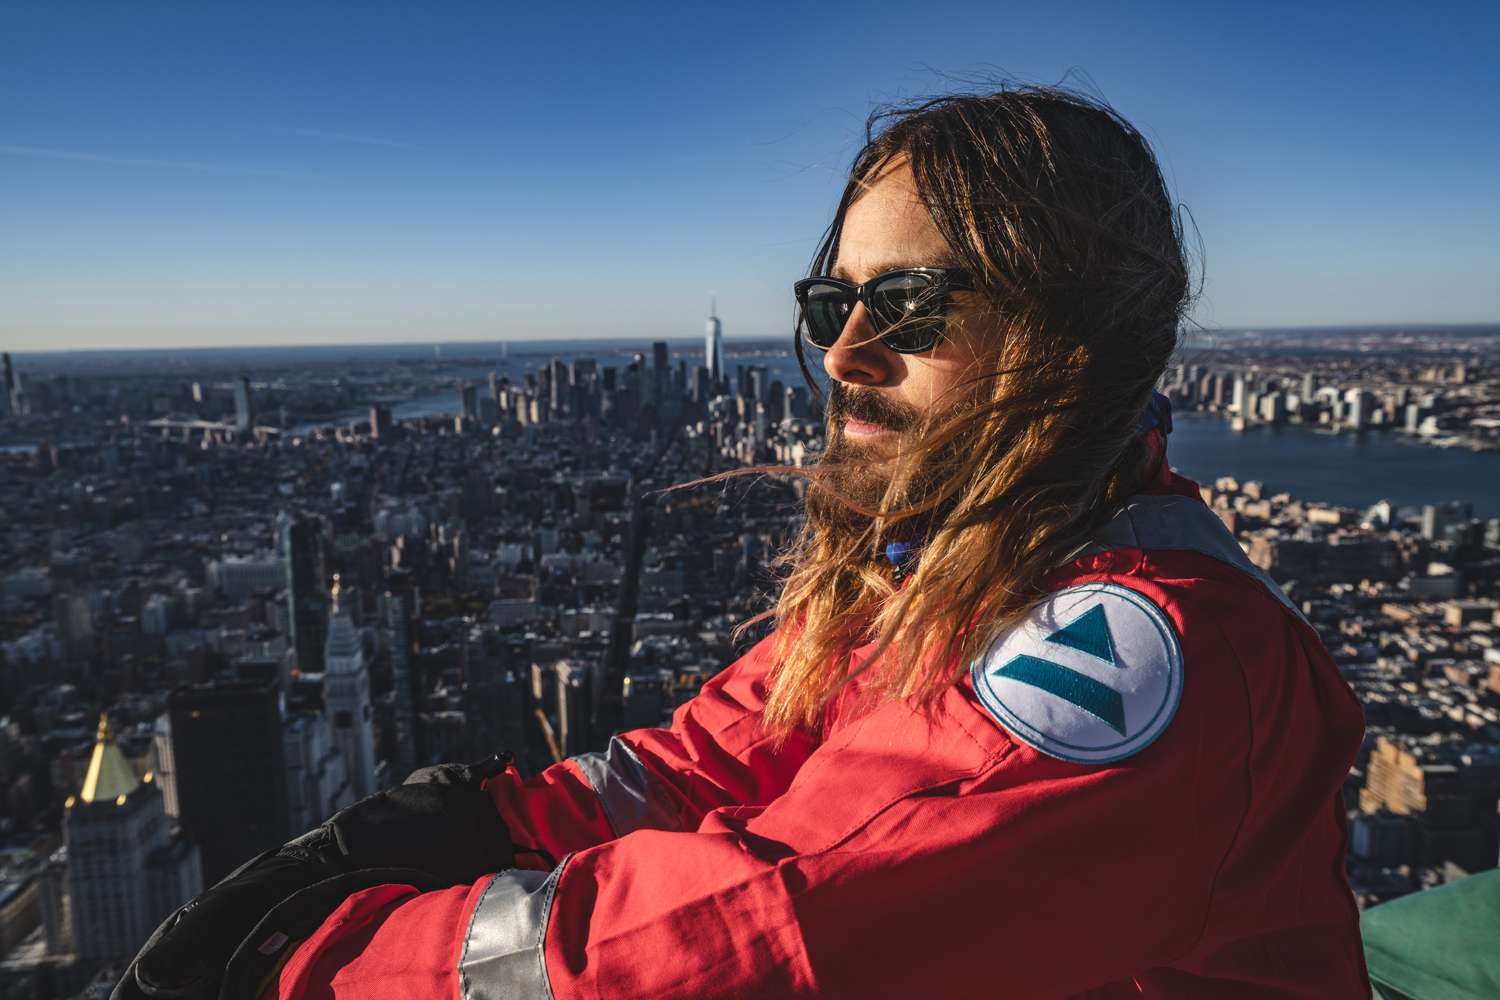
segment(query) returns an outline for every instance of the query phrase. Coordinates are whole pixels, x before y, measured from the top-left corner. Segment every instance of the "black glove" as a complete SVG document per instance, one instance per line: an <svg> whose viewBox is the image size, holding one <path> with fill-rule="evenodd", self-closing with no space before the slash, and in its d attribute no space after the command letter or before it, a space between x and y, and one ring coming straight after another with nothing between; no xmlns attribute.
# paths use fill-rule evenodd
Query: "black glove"
<svg viewBox="0 0 1500 1000"><path fill-rule="evenodd" d="M481 783L509 766L510 754L496 754L474 765L439 765L414 771L405 784L369 797L340 812L322 826L280 848L259 855L169 916L146 942L111 995L111 1000L213 1000L218 997L228 961L250 933L279 905L298 895L297 925L320 921L354 891L383 882L410 881L423 890L474 881L483 875L513 867L514 853L507 828ZM333 884L305 892L330 880L347 886L341 895ZM381 879L370 883L371 870L381 870Z"/></svg>
<svg viewBox="0 0 1500 1000"><path fill-rule="evenodd" d="M403 785L367 798L336 814L322 827L288 844L282 853L306 852L308 859L322 861L339 872L372 868L413 868L430 874L446 885L473 882L483 875L514 867L514 852L508 829L489 795L480 788L483 781L503 771L513 758L508 754L496 754L473 765L442 764L414 771Z"/></svg>

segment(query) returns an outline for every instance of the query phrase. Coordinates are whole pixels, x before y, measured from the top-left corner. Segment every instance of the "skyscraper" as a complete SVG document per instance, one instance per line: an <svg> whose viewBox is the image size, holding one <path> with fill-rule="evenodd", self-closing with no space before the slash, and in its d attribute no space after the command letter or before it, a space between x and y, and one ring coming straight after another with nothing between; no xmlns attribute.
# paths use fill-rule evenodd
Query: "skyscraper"
<svg viewBox="0 0 1500 1000"><path fill-rule="evenodd" d="M1360 430L1369 426L1375 402L1373 393L1362 387L1353 387L1345 390L1343 397L1345 405L1344 411L1348 426L1353 429Z"/></svg>
<svg viewBox="0 0 1500 1000"><path fill-rule="evenodd" d="M153 765L154 783L162 794L164 807L168 816L176 819L180 814L176 782L176 765L172 753L170 722L170 715L164 712L156 718L153 728Z"/></svg>
<svg viewBox="0 0 1500 1000"><path fill-rule="evenodd" d="M666 342L658 341L653 343L653 402L659 414L663 409L669 394L670 378L669 347Z"/></svg>
<svg viewBox="0 0 1500 1000"><path fill-rule="evenodd" d="M376 440L389 438L393 427L391 410L388 406L374 405L370 409L371 436Z"/></svg>
<svg viewBox="0 0 1500 1000"><path fill-rule="evenodd" d="M327 622L323 593L324 565L321 524L316 517L284 520L281 540L282 556L286 569L286 585L290 630L290 644L293 650L297 669L303 673L317 673L323 671L323 656Z"/></svg>
<svg viewBox="0 0 1500 1000"><path fill-rule="evenodd" d="M235 416L235 426L237 430L248 431L253 425L253 412L249 378L241 375L234 382Z"/></svg>
<svg viewBox="0 0 1500 1000"><path fill-rule="evenodd" d="M569 376L570 382L573 386L590 385L598 380L598 366L595 358L575 358L569 367Z"/></svg>
<svg viewBox="0 0 1500 1000"><path fill-rule="evenodd" d="M354 798L349 787L343 755L335 745L328 719L314 711L307 711L286 720L283 733L290 829L295 831L310 830L329 818L334 812L353 804Z"/></svg>
<svg viewBox="0 0 1500 1000"><path fill-rule="evenodd" d="M559 418L570 395L570 368L565 362L554 358L542 371L546 394L547 405L552 419Z"/></svg>
<svg viewBox="0 0 1500 1000"><path fill-rule="evenodd" d="M722 325L716 314L716 302L711 298L710 314L706 323L705 350L705 366L709 373L710 383L713 388L718 388L724 377L724 369L722 349Z"/></svg>
<svg viewBox="0 0 1500 1000"><path fill-rule="evenodd" d="M1467 526L1472 518L1472 505L1466 502L1453 501L1447 503L1423 506L1421 513L1421 534L1423 538L1432 541L1442 540L1451 534L1455 528L1461 529Z"/></svg>
<svg viewBox="0 0 1500 1000"><path fill-rule="evenodd" d="M283 843L298 832L289 828L280 689L275 679L260 681L217 681L176 688L168 697L173 760L177 769L176 782L182 828L201 852L204 882L212 884L258 853Z"/></svg>
<svg viewBox="0 0 1500 1000"><path fill-rule="evenodd" d="M384 622L388 630L394 710L394 739L392 743L391 777L393 781L402 781L417 766L417 762L426 763L420 734L417 730L415 707L418 703L419 687L415 661L416 643L416 590L409 572L398 570L391 573L384 596Z"/></svg>
<svg viewBox="0 0 1500 1000"><path fill-rule="evenodd" d="M751 366L746 371L746 387L748 397L754 401L764 403L770 401L769 389L771 381L768 368L764 366Z"/></svg>
<svg viewBox="0 0 1500 1000"><path fill-rule="evenodd" d="M557 734L560 749L566 757L585 752L594 744L592 718L594 707L597 669L593 664L564 661L555 666L559 723Z"/></svg>
<svg viewBox="0 0 1500 1000"><path fill-rule="evenodd" d="M325 713L332 725L334 742L343 754L349 786L356 801L376 792L374 730L369 678L360 637L348 612L339 606L340 586L336 575L332 595L333 599L325 649L324 697Z"/></svg>
<svg viewBox="0 0 1500 1000"><path fill-rule="evenodd" d="M116 744L107 716L101 716L94 749L81 791L66 801L63 827L66 847L66 876L73 949L84 962L128 959L172 909L203 890L197 849L172 832L161 796L149 771L143 780L138 778Z"/></svg>
<svg viewBox="0 0 1500 1000"><path fill-rule="evenodd" d="M0 358L0 416L9 415L12 411L12 400L15 383L15 376L10 353L4 353Z"/></svg>

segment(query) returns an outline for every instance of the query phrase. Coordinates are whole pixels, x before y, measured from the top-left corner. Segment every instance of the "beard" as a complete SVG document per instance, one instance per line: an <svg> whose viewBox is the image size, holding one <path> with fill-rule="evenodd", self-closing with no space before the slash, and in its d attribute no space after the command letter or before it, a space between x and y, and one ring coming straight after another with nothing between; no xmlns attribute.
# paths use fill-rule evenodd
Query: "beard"
<svg viewBox="0 0 1500 1000"><path fill-rule="evenodd" d="M822 535L850 537L871 532L876 519L875 514L888 499L887 495L902 450L912 447L913 436L922 422L922 413L909 405L893 402L875 390L835 382L829 394L826 423L827 446L808 491L806 502L809 522ZM874 447L852 439L844 433L845 421L851 419L885 428L894 433ZM877 541L888 541L926 527L915 523L927 519L918 517L883 526Z"/></svg>
<svg viewBox="0 0 1500 1000"><path fill-rule="evenodd" d="M826 425L827 447L805 494L809 526L826 537L867 544L872 558L889 542L898 541L921 547L946 520L968 487L954 479L973 477L986 462L977 434L989 384L979 381L952 394L937 413L927 413L907 404L892 401L877 390L835 382L829 394ZM894 431L868 444L844 434L845 422L852 419ZM951 427L953 418L965 421L964 433L939 444L927 439L929 432ZM906 473L897 489L892 483L901 471ZM894 512L897 517L881 516L881 510ZM915 513L904 513L918 507L928 508Z"/></svg>

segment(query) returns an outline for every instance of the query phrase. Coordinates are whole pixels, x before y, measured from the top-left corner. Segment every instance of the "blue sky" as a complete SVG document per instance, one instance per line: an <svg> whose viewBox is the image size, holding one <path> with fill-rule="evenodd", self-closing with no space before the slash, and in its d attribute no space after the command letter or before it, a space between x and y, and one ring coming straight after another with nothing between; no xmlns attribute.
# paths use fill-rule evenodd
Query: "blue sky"
<svg viewBox="0 0 1500 1000"><path fill-rule="evenodd" d="M1109 100L1155 142L1175 194L1191 211L1203 241L1205 290L1194 318L1213 327L1500 321L1500 58L1500 6L1485 2L1428 12L1413 4L892 3L832 4L156 4L9 2L0 8L0 340L8 350L696 334L714 291L729 335L782 335L790 329L790 283L801 274L830 213L872 105L1003 79L1080 84Z"/></svg>

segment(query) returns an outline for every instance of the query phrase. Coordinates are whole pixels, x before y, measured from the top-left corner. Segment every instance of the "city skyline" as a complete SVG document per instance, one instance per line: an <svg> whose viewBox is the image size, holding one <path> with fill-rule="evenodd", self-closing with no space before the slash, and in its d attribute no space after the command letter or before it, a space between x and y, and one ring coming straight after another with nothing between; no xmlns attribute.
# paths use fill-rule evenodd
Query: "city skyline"
<svg viewBox="0 0 1500 1000"><path fill-rule="evenodd" d="M710 321L701 341L639 344L636 351L517 352L458 361L458 352L302 364L298 350L243 352L259 361L232 375L163 365L85 364L44 374L0 356L0 484L12 515L0 537L0 716L1 893L15 902L0 935L0 995L63 999L108 989L153 925L237 866L424 766L507 751L523 774L602 749L619 734L661 725L762 633L731 629L770 606L777 555L789 546L800 521L797 481L759 475L681 490L670 485L743 468L815 464L827 444L820 406L783 347L737 347L713 374L717 327ZM1322 338L1314 351L1267 334L1224 350L1191 352L1157 382L1175 413L1165 446L1183 492L1137 500L1185 504L1196 480L1199 523L1229 533L1225 574L1250 569L1309 626L1363 706L1368 737L1342 785L1349 887L1361 908L1493 870L1500 833L1493 821L1500 784L1500 509L1490 485L1500 444L1500 365L1474 336L1397 338L1407 351L1370 350L1364 337ZM1339 466L1352 493L1329 494Z"/></svg>
<svg viewBox="0 0 1500 1000"><path fill-rule="evenodd" d="M1487 271L1496 253L1500 200L1477 168L1500 151L1482 96L1500 80L1483 47L1498 14L1477 4L1440 18L1393 7L1288 12L1173 4L1129 13L1098 5L1063 23L1040 13L956 5L903 31L908 12L851 9L727 11L648 21L621 9L576 16L481 10L443 21L408 11L261 13L67 11L26 4L0 14L0 84L21 97L0 110L0 187L10 238L0 250L0 348L18 351L691 336L702 327L706 297L716 291L727 338L784 336L791 326L790 294L830 216L867 112L882 102L1010 80L1069 83L1106 98L1154 143L1186 221L1204 291L1192 319L1210 328L1478 323L1500 321L1500 300Z"/></svg>

